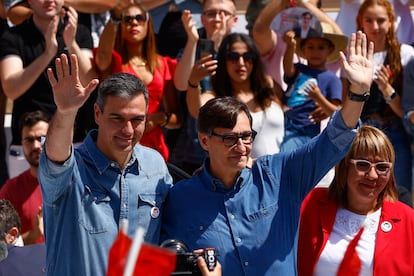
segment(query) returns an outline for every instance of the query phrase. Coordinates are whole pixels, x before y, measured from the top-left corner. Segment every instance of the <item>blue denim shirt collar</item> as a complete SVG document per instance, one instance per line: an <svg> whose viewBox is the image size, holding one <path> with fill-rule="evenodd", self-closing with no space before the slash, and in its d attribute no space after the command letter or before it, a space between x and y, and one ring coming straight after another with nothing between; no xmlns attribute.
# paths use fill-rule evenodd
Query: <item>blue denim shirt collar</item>
<svg viewBox="0 0 414 276"><path fill-rule="evenodd" d="M89 156L94 163L96 167L100 174L103 174L109 167L113 167L116 163L105 156L100 150L97 146L96 143L98 132L99 131L95 129L95 130L90 131L84 141L84 144L88 153L89 153ZM137 154L135 150L133 150L132 153L130 161L128 163L127 167L131 166L136 160L137 162L138 170L139 168Z"/></svg>
<svg viewBox="0 0 414 276"><path fill-rule="evenodd" d="M201 173L200 177L204 185L208 190L213 191L227 193L231 191L237 192L246 182L245 180L248 176L249 175L248 168L242 170L240 174L237 178L235 182L235 185L231 188L226 188L220 179L217 178L213 176L210 172L210 159L206 158L204 162L204 167Z"/></svg>

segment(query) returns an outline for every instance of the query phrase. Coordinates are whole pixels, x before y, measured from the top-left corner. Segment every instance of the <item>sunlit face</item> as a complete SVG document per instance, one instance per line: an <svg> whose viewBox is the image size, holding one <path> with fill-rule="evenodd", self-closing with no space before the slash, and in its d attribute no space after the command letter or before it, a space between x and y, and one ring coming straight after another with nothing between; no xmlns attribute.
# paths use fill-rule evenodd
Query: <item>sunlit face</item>
<svg viewBox="0 0 414 276"><path fill-rule="evenodd" d="M349 206L354 208L358 206L373 206L377 201L378 196L384 189L390 178L392 168L388 170L388 172L384 174L378 172L375 167L371 167L367 172L359 171L354 164L349 164L349 167L347 179L347 195ZM389 160L385 158L378 156L372 156L365 154L356 155L354 159L359 159L366 160L372 163L381 162L389 162Z"/></svg>
<svg viewBox="0 0 414 276"><path fill-rule="evenodd" d="M22 132L22 144L23 150L25 157L29 164L33 167L38 167L40 154L42 150L41 141L41 136L46 136L49 124L43 121L38 121L35 125L31 127L27 126L23 127Z"/></svg>
<svg viewBox="0 0 414 276"><path fill-rule="evenodd" d="M28 2L35 15L43 19L50 19L55 16L60 14L61 10L63 6L64 2L63 0L29 0Z"/></svg>
<svg viewBox="0 0 414 276"><path fill-rule="evenodd" d="M137 6L131 6L123 13L122 28L122 32L124 40L131 43L140 42L144 40L147 34L148 30L148 20L144 21L141 19L146 19L148 15L142 10Z"/></svg>
<svg viewBox="0 0 414 276"><path fill-rule="evenodd" d="M251 151L252 145L250 144L243 144L240 138L236 144L229 147L224 144L222 138L215 136L211 136L207 134L199 134L199 138L202 146L208 153L210 160L210 166L212 173L218 177L224 175L235 175L245 168ZM219 128L214 128L213 132L220 135L227 134L241 134L251 131L250 122L246 113L243 112L238 115L237 122L233 129Z"/></svg>
<svg viewBox="0 0 414 276"><path fill-rule="evenodd" d="M226 65L227 71L232 81L232 82L241 83L249 80L250 76L252 72L254 57L253 53L249 50L247 46L244 42L239 41L232 44L228 52L226 58Z"/></svg>
<svg viewBox="0 0 414 276"><path fill-rule="evenodd" d="M140 141L145 129L145 125L146 105L144 95L141 94L131 99L127 99L113 96L108 96L105 103L104 109L102 112L97 105L94 106L95 120L99 127L97 146L108 158L115 161L118 160L124 160L131 152L134 146Z"/></svg>
<svg viewBox="0 0 414 276"><path fill-rule="evenodd" d="M306 58L309 65L310 66L316 69L324 69L327 59L334 49L326 39L320 38L308 38L304 43L301 49L305 58Z"/></svg>
<svg viewBox="0 0 414 276"><path fill-rule="evenodd" d="M237 17L235 16L236 8L233 2L229 0L206 0L203 9L203 13L201 19L203 25L206 31L208 39L212 39L213 34L218 31L225 27L225 33L229 34L237 22Z"/></svg>
<svg viewBox="0 0 414 276"><path fill-rule="evenodd" d="M376 44L380 45L384 43L386 38L386 34L388 33L392 23L391 22L386 9L384 6L375 5L368 7L365 11L362 16L362 27L367 36L368 40L374 42L374 46Z"/></svg>

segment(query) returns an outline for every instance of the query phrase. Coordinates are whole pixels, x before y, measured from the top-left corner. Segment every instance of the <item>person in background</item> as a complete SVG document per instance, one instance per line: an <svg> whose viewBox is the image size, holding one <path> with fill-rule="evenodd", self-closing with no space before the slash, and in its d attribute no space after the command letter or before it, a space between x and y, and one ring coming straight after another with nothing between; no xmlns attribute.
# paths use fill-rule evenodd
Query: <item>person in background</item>
<svg viewBox="0 0 414 276"><path fill-rule="evenodd" d="M6 137L5 124L4 124L7 106L8 99L4 93L1 83L0 84L0 183L4 183L9 177L8 170L8 166L6 160L6 154L8 147ZM6 15L4 0L0 0L0 37L7 28L8 30L7 13Z"/></svg>
<svg viewBox="0 0 414 276"><path fill-rule="evenodd" d="M48 66L53 66L53 59L62 53L75 54L79 57L79 72L82 83L87 83L92 79L97 76L92 61L92 41L90 33L85 27L77 23L77 13L71 6L67 10L63 8L64 0L49 1L39 0L30 0L30 5L33 13L30 19L4 32L0 42L0 80L7 98L13 100L12 123L11 121L12 139L9 154L9 177L16 176L29 167L22 154L21 137L19 126L20 119L25 112L41 110L53 115L56 108L53 98L52 91L45 72ZM77 128L77 132L83 131Z"/></svg>
<svg viewBox="0 0 414 276"><path fill-rule="evenodd" d="M365 33L368 40L374 42L374 81L366 94L368 99L365 105L361 117L363 123L378 127L387 135L393 145L396 157L394 171L397 185L405 186L410 192L412 188L412 159L410 147L410 139L404 128L402 121L403 115L401 104L401 96L407 93L412 93L412 87L403 87L403 75L409 72L404 68L409 61L414 59L414 48L397 40L395 33L395 13L389 1L385 0L366 0L360 7L357 18L357 28ZM343 98L347 97L349 91L347 79L343 79Z"/></svg>
<svg viewBox="0 0 414 276"><path fill-rule="evenodd" d="M144 241L153 244L159 244L161 221L163 214L163 203L172 184L172 180L164 160L157 151L139 144L144 132L149 99L147 88L141 80L129 73L119 73L109 76L100 84L94 108L94 117L99 129L90 131L83 143L75 149L72 144L72 136L76 114L79 109L98 85L98 79L93 79L85 88L80 81L78 73L78 61L76 55L71 55L71 67L65 54L56 60L56 73L49 69L48 74L54 93L57 110L50 123L40 160L38 175L42 190L45 237L47 249L47 275L104 275L107 267L109 249L124 222L128 221L128 236L133 237L138 226L145 228Z"/></svg>
<svg viewBox="0 0 414 276"><path fill-rule="evenodd" d="M91 34L94 47L98 46L99 39L106 22L109 18L109 10L115 6L116 2L115 0L64 0L64 6L67 7L72 6L78 13L78 22L87 27ZM4 0L7 4L7 14L12 24L19 25L29 18L34 13L27 0Z"/></svg>
<svg viewBox="0 0 414 276"><path fill-rule="evenodd" d="M40 186L38 180L38 170L40 154L42 150L41 141L41 137L45 137L48 129L50 115L42 111L35 111L24 114L21 120L20 125L22 136L22 141L23 151L25 158L31 167L19 175L7 181L0 190L0 198L9 199L19 213L21 222L22 237L25 245L44 242L43 232L42 198Z"/></svg>
<svg viewBox="0 0 414 276"><path fill-rule="evenodd" d="M410 1L406 0L389 0L396 14L395 21L395 30L398 40L403 43L410 44L414 42L414 23L410 7ZM365 1L362 0L341 0L339 10L336 19L337 24L339 25L346 35L348 35L358 30L357 27L356 17L361 4Z"/></svg>
<svg viewBox="0 0 414 276"><path fill-rule="evenodd" d="M15 244L18 239L19 241L20 231L20 219L18 214L11 203L11 202L5 199L0 199L0 276L28 276L26 275L37 276L46 275L46 249L45 244L26 245L24 246Z"/></svg>
<svg viewBox="0 0 414 276"><path fill-rule="evenodd" d="M208 100L217 97L231 96L248 105L251 114L253 118L253 129L257 134L253 143L251 155L253 159L266 154L273 154L279 152L281 143L283 139L284 127L284 117L281 98L284 93L279 86L265 72L264 66L261 61L259 53L253 41L248 35L237 33L232 33L225 37L221 44L216 58L217 62L217 69L213 72L209 71L209 61L203 58L198 61L193 68L189 80L190 86L197 86L205 76L211 75L213 91L201 93L199 89L194 89L187 92L187 104L190 114L197 119L200 107L204 105Z"/></svg>
<svg viewBox="0 0 414 276"><path fill-rule="evenodd" d="M181 104L183 112L183 127L179 135L170 160L172 163L186 171L190 175L201 166L206 156L205 152L200 145L197 134L197 121L189 112L186 99L191 90L200 89L202 93L212 92L212 86L210 76L205 77L200 83L200 87L189 87L188 81L193 65L202 57L206 56L206 52L201 51L204 42L208 42L212 46L209 53L214 57L219 47L221 42L225 36L229 34L238 21L236 13L236 6L234 0L205 0L202 5L203 12L201 16L202 28L198 29L195 16L191 10L184 10L182 14L182 22L187 34L187 40L184 48L178 55L179 60L176 73L174 77L174 82L178 90L183 91L180 96ZM212 70L214 70L214 61L212 61L213 65Z"/></svg>
<svg viewBox="0 0 414 276"><path fill-rule="evenodd" d="M140 142L141 144L155 149L161 153L167 162L169 159L169 150L166 144L164 135L163 128L178 128L180 125L180 112L178 104L178 99L174 87L173 78L178 60L161 56L157 53L155 35L151 18L142 5L138 4L126 4L121 1L112 11L112 16L110 21L106 25L97 50L95 58L96 67L101 74L102 79L116 72L126 72L138 76L145 84L148 88L149 92L149 107L145 133Z"/></svg>
<svg viewBox="0 0 414 276"><path fill-rule="evenodd" d="M320 133L321 127L320 123L312 120L311 113L319 106L327 116L331 116L336 109L339 108L342 102L342 87L340 79L332 72L327 69L327 63L339 60L339 53L345 50L349 41L346 36L325 32L322 26L322 32L317 32L313 29L314 34L309 31L310 37L303 38L301 33L293 30L288 30L285 34L283 38L287 45L285 54L283 59L284 71L284 79L288 86L284 99L286 107L285 114L285 133L281 147L281 151L289 152L308 142L314 137ZM294 57L295 53L299 56L307 60L307 64L300 63L294 63ZM308 11L301 15L308 16Z"/></svg>
<svg viewBox="0 0 414 276"><path fill-rule="evenodd" d="M319 136L303 147L291 153L260 156L255 162L251 163L250 155L254 134L252 127L252 118L247 105L232 97L221 97L212 99L200 108L198 119L198 132L200 143L208 155L202 170L190 179L179 182L172 187L165 202L162 229L162 240L174 238L182 241L192 250L199 248L213 247L219 252L218 259L222 266L224 275L296 275L296 242L301 202L328 170L343 158L351 146L364 102L363 92L370 87L372 80L372 61L373 45L366 51L367 43L365 35L359 32L351 37L348 60L341 54L344 69L352 85L351 99L346 101L341 109L334 114L332 120Z"/></svg>
<svg viewBox="0 0 414 276"><path fill-rule="evenodd" d="M298 275L336 275L347 267L349 275L412 275L414 271L414 210L398 201L396 185L393 169L395 158L393 147L390 141L382 131L372 126L363 125L359 130L349 152L339 163L335 169L335 177L329 188L317 188L311 191L302 204L299 232L298 251ZM353 259L353 265L345 264L349 259Z"/></svg>

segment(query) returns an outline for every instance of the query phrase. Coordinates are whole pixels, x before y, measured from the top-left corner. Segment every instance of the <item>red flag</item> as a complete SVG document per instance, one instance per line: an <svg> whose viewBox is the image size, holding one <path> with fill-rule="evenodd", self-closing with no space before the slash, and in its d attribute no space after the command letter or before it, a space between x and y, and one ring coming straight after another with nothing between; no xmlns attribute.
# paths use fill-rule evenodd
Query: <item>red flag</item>
<svg viewBox="0 0 414 276"><path fill-rule="evenodd" d="M125 267L128 255L129 249L131 247L132 241L123 231L120 231L111 248L109 252L109 258L108 265L107 276L118 276L122 275Z"/></svg>
<svg viewBox="0 0 414 276"><path fill-rule="evenodd" d="M358 276L361 270L361 261L356 251L356 247L359 241L364 229L362 226L354 238L350 243L346 251L343 259L339 267L337 274L337 276Z"/></svg>
<svg viewBox="0 0 414 276"><path fill-rule="evenodd" d="M170 250L147 244L142 244L135 266L133 275L136 276L140 275L153 276L169 276L176 269L176 253ZM107 276L119 276L124 274L125 267L130 249L133 241L122 231L120 231L110 250L108 265Z"/></svg>

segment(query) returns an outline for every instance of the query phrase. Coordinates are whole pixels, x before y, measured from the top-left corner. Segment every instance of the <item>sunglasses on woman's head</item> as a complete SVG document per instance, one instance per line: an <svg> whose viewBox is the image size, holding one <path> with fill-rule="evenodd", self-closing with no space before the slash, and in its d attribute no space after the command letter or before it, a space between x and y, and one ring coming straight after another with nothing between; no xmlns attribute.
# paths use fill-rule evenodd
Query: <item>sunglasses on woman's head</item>
<svg viewBox="0 0 414 276"><path fill-rule="evenodd" d="M126 23L130 24L135 19L138 23L142 23L142 24L146 23L148 19L146 15L144 14L139 14L135 15L127 15L123 17L123 21Z"/></svg>
<svg viewBox="0 0 414 276"><path fill-rule="evenodd" d="M240 54L237 52L228 52L226 55L226 59L233 62L238 62L241 56L243 58L244 62L248 62L252 63L256 57L255 53L250 51L242 54Z"/></svg>

